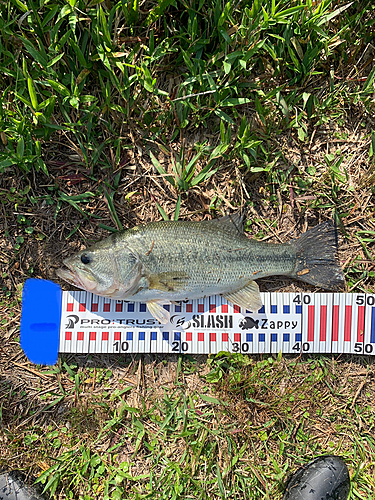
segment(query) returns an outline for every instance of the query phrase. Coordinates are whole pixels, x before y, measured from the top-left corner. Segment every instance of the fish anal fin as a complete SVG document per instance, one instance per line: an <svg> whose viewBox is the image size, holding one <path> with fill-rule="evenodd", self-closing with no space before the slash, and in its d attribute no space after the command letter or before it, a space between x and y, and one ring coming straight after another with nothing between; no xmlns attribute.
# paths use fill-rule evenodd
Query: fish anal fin
<svg viewBox="0 0 375 500"><path fill-rule="evenodd" d="M146 303L149 311L154 318L162 324L164 325L168 323L170 319L170 314L161 304L161 302L157 301L150 301Z"/></svg>
<svg viewBox="0 0 375 500"><path fill-rule="evenodd" d="M156 274L152 274L147 277L149 284L149 289L155 289L163 291L174 292L179 290L183 288L187 284L189 277L185 272L179 271L170 271Z"/></svg>
<svg viewBox="0 0 375 500"><path fill-rule="evenodd" d="M255 281L251 281L244 287L234 292L230 293L222 294L227 300L233 303L238 305L245 310L249 310L253 312L257 311L262 307L263 303L260 294L258 285Z"/></svg>

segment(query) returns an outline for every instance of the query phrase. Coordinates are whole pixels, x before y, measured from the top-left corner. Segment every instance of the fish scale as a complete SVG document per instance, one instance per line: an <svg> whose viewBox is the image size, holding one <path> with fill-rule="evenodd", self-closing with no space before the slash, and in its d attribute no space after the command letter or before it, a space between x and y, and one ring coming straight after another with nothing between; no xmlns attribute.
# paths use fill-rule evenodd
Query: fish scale
<svg viewBox="0 0 375 500"><path fill-rule="evenodd" d="M203 294L210 295L238 289L253 279L256 273L257 278L275 274L288 274L292 272L295 261L295 251L289 244L281 245L266 244L249 239L240 233L234 234L224 231L218 231L216 225L212 227L208 224L180 222L169 222L151 223L146 226L137 229L135 237L130 229L129 236L128 248L140 255L147 273L152 274L167 272L186 272L189 279L183 290L173 290L166 295L162 290L159 296L165 299L172 299L177 300L195 298ZM144 289L131 297L136 300L146 300L153 295L156 291ZM264 272L260 267L266 262L272 262Z"/></svg>

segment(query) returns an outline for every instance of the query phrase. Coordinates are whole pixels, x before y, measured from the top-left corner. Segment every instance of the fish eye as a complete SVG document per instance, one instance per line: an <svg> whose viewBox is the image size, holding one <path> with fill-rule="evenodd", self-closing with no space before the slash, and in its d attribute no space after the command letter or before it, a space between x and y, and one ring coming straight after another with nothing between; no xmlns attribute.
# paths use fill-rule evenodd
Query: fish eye
<svg viewBox="0 0 375 500"><path fill-rule="evenodd" d="M89 264L91 262L91 258L86 254L82 254L81 258L81 262L84 264Z"/></svg>

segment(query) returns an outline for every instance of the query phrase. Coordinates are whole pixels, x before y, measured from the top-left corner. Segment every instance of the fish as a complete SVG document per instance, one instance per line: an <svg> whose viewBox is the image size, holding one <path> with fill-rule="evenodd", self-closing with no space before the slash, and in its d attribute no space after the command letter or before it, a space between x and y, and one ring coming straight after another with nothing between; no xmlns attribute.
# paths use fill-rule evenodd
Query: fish
<svg viewBox="0 0 375 500"><path fill-rule="evenodd" d="M107 238L63 260L64 267L57 270L57 275L68 283L92 293L113 299L147 303L148 311L162 324L168 324L170 316L163 304L215 295L221 295L230 302L252 312L258 311L263 305L256 279L278 275L297 279L327 290L336 290L345 286L345 279L336 257L338 242L337 228L331 220L321 223L300 236L286 243L270 243L248 238L244 232L244 211L216 219L199 221L164 221L152 222L114 233Z"/></svg>

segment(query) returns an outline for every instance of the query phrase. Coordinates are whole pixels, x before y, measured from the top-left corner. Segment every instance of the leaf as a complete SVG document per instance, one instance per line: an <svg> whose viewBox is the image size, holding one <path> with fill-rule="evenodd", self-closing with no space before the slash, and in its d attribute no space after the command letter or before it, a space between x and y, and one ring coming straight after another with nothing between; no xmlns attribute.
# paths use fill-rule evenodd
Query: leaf
<svg viewBox="0 0 375 500"><path fill-rule="evenodd" d="M27 78L28 89L32 107L35 111L38 110L38 102L34 84L32 79L29 75Z"/></svg>
<svg viewBox="0 0 375 500"><path fill-rule="evenodd" d="M219 106L237 106L247 104L253 101L250 100L252 99L244 98L229 98L219 104L221 105Z"/></svg>
<svg viewBox="0 0 375 500"><path fill-rule="evenodd" d="M231 69L231 64L225 61L223 61L223 65L225 74L229 74Z"/></svg>
<svg viewBox="0 0 375 500"><path fill-rule="evenodd" d="M186 181L190 181L194 174L195 170L195 166L200 157L202 156L203 152L202 150L200 153L199 153L195 156L193 158L185 168L184 171L184 177Z"/></svg>
<svg viewBox="0 0 375 500"><path fill-rule="evenodd" d="M119 230L123 230L123 227L121 222L117 214L114 204L113 199L115 192L116 191L112 191L110 194L105 186L104 188L104 192L106 200L107 205L112 219L116 225L118 229Z"/></svg>
<svg viewBox="0 0 375 500"><path fill-rule="evenodd" d="M219 144L212 152L209 158L209 162L210 162L215 159L220 157L226 152L229 147L229 144L227 143L223 143L225 144Z"/></svg>
<svg viewBox="0 0 375 500"><path fill-rule="evenodd" d="M225 489L223 484L222 477L220 469L219 464L216 464L216 476L220 493L222 499L225 499L226 497Z"/></svg>
<svg viewBox="0 0 375 500"><path fill-rule="evenodd" d="M19 160L22 160L24 155L24 138L21 136L18 142L17 147L17 151L16 153Z"/></svg>
<svg viewBox="0 0 375 500"><path fill-rule="evenodd" d="M49 173L44 161L40 157L36 159L36 162L40 170L42 170L45 174L45 175L49 176Z"/></svg>
<svg viewBox="0 0 375 500"><path fill-rule="evenodd" d="M212 169L212 165L208 164L190 183L191 187L193 187L200 183L200 182L205 181L211 176L216 173L217 169Z"/></svg>
<svg viewBox="0 0 375 500"><path fill-rule="evenodd" d="M61 53L50 61L47 66L49 68L56 64L63 56L64 58L65 53Z"/></svg>
<svg viewBox="0 0 375 500"><path fill-rule="evenodd" d="M223 26L225 22L228 17L229 12L231 7L231 3L229 1L225 6L218 20L217 25L219 27ZM229 42L230 44L230 41Z"/></svg>
<svg viewBox="0 0 375 500"><path fill-rule="evenodd" d="M11 0L12 3L16 5L19 9L23 11L24 13L29 12L29 10L27 6L19 0Z"/></svg>
<svg viewBox="0 0 375 500"><path fill-rule="evenodd" d="M81 49L74 39L73 37L70 37L68 41L69 44L73 49L75 53L80 64L85 68L87 68L88 66L88 64L83 53ZM84 69L83 71L87 71L88 70ZM76 77L79 78L79 77L80 76Z"/></svg>
<svg viewBox="0 0 375 500"><path fill-rule="evenodd" d="M22 42L27 50L34 60L44 68L47 68L48 62L46 58L39 52L29 40L23 37L24 38L21 38Z"/></svg>
<svg viewBox="0 0 375 500"><path fill-rule="evenodd" d="M77 196L71 196L67 195L63 192L59 191L58 193L61 203L61 201L65 201L71 205L80 213L87 219L88 215L85 211L81 209L77 201L75 201L76 197ZM101 219L101 216L93 214L90 213L89 216L94 218ZM79 196L83 196L84 194L89 195L89 191L88 193L84 193L80 195L76 195L79 197ZM83 202L83 199L78 200Z"/></svg>
<svg viewBox="0 0 375 500"><path fill-rule="evenodd" d="M217 108L214 112L220 119L226 122L232 124L230 125L235 125L234 121L224 112L218 109Z"/></svg>
<svg viewBox="0 0 375 500"><path fill-rule="evenodd" d="M199 395L201 398L203 400L210 403L217 404L223 404L223 402L219 400L218 399L213 397L200 394Z"/></svg>
<svg viewBox="0 0 375 500"><path fill-rule="evenodd" d="M279 12L275 14L274 18L277 20L279 20L283 19L287 17L291 17L291 15L295 14L295 13L305 9L307 7L304 5L300 5L298 6L292 7Z"/></svg>
<svg viewBox="0 0 375 500"><path fill-rule="evenodd" d="M77 77L76 81L76 85L80 85L80 83L82 83L90 73L91 71L90 69L86 69L86 68L82 70ZM82 101L82 98L81 99Z"/></svg>
<svg viewBox="0 0 375 500"><path fill-rule="evenodd" d="M68 15L72 12L72 8L69 4L65 4L62 8L58 16L57 21L57 22L61 19Z"/></svg>
<svg viewBox="0 0 375 500"><path fill-rule="evenodd" d="M371 144L369 150L369 156L370 158L375 156L375 133L373 130L371 133Z"/></svg>
<svg viewBox="0 0 375 500"><path fill-rule="evenodd" d="M100 24L102 28L102 31L104 39L108 47L112 47L112 43L107 21L104 11L101 5L99 7L98 16Z"/></svg>
<svg viewBox="0 0 375 500"><path fill-rule="evenodd" d="M371 92L373 92L373 84L375 77L375 65L370 72L363 87L363 91L365 91L370 88L371 88Z"/></svg>
<svg viewBox="0 0 375 500"><path fill-rule="evenodd" d="M16 162L14 160L10 159L7 159L0 161L0 173L4 172L5 169L10 166L14 165Z"/></svg>
<svg viewBox="0 0 375 500"><path fill-rule="evenodd" d="M333 18L340 14L351 6L354 2L351 2L343 6L328 14L322 16L317 22L317 26L321 26L321 25L326 23Z"/></svg>
<svg viewBox="0 0 375 500"><path fill-rule="evenodd" d="M159 212L165 221L169 221L170 220L167 215L166 213L159 203L155 200L155 202L159 211Z"/></svg>
<svg viewBox="0 0 375 500"><path fill-rule="evenodd" d="M173 186L175 187L176 185L175 180L172 176L168 175L160 163L154 156L150 150L150 154L151 160L153 164L159 173L161 175Z"/></svg>
<svg viewBox="0 0 375 500"><path fill-rule="evenodd" d="M47 81L51 87L65 97L67 97L71 95L71 94L67 87L66 87L62 84L59 82L52 80L47 80Z"/></svg>
<svg viewBox="0 0 375 500"><path fill-rule="evenodd" d="M168 7L170 5L175 1L173 0L159 0L158 4L149 14L144 24L147 26L149 26L157 20L164 12Z"/></svg>
<svg viewBox="0 0 375 500"><path fill-rule="evenodd" d="M181 194L180 194L177 201L174 214L173 220L176 221L178 220L180 212L181 202Z"/></svg>
<svg viewBox="0 0 375 500"><path fill-rule="evenodd" d="M246 62L251 58L252 58L254 54L260 50L266 43L266 39L263 40L258 42L251 47L246 53L242 59L242 60Z"/></svg>
<svg viewBox="0 0 375 500"><path fill-rule="evenodd" d="M278 91L276 94L276 98L277 102L279 105L283 115L285 116L283 117L288 117L289 115L289 109L287 104L284 98L282 97L281 92Z"/></svg>

